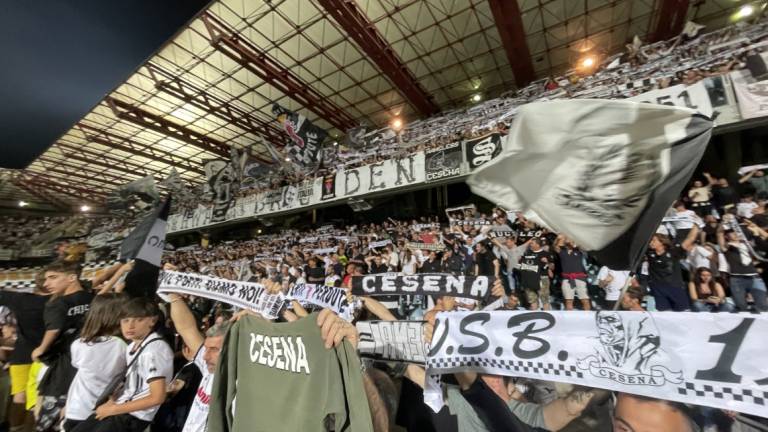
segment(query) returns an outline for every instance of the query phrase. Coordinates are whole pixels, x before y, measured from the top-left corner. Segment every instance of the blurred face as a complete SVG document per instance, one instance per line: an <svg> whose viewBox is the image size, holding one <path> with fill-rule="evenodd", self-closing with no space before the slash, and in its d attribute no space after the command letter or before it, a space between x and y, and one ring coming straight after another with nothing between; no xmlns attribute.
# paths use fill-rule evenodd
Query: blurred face
<svg viewBox="0 0 768 432"><path fill-rule="evenodd" d="M207 368L210 373L214 373L216 369L223 344L224 336L220 336L212 337L207 337L204 342L205 350L203 357L203 359L206 364Z"/></svg>
<svg viewBox="0 0 768 432"><path fill-rule="evenodd" d="M695 188L701 188L703 185L701 181L695 181L693 185L694 185Z"/></svg>
<svg viewBox="0 0 768 432"><path fill-rule="evenodd" d="M700 278L702 283L709 283L712 279L712 275L711 273L707 271L704 271L700 273Z"/></svg>
<svg viewBox="0 0 768 432"><path fill-rule="evenodd" d="M683 413L668 404L659 401L639 399L627 394L619 393L615 409L613 423L615 432L687 432L691 431L690 423Z"/></svg>
<svg viewBox="0 0 768 432"><path fill-rule="evenodd" d="M74 283L77 279L76 275L72 274L52 271L45 272L44 288L52 294L58 294L63 293L70 284Z"/></svg>
<svg viewBox="0 0 768 432"><path fill-rule="evenodd" d="M141 341L152 331L157 321L157 317L127 317L120 320L121 331L125 339L133 341Z"/></svg>

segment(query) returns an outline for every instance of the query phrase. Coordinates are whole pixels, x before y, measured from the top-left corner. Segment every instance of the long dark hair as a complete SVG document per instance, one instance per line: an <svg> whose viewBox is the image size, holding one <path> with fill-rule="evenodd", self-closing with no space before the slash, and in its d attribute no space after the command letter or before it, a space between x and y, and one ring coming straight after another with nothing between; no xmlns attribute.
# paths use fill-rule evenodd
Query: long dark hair
<svg viewBox="0 0 768 432"><path fill-rule="evenodd" d="M87 343L94 342L101 337L119 335L120 327L121 312L125 300L123 294L111 293L96 296L91 304L82 329L80 335L81 339Z"/></svg>
<svg viewBox="0 0 768 432"><path fill-rule="evenodd" d="M696 287L697 291L703 282L701 276L703 272L709 272L711 276L710 280L707 284L710 289L711 295L716 295L716 283L713 272L709 268L705 267L700 267L695 270L693 281Z"/></svg>

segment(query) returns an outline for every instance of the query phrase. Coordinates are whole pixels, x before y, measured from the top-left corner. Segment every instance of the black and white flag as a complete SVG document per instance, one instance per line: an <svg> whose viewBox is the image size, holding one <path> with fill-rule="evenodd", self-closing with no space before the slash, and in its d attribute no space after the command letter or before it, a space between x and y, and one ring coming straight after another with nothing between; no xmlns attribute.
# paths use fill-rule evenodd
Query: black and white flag
<svg viewBox="0 0 768 432"><path fill-rule="evenodd" d="M465 141L466 159L469 165L471 171L489 162L500 154L502 150L502 141L500 133L493 133L482 137Z"/></svg>
<svg viewBox="0 0 768 432"><path fill-rule="evenodd" d="M324 140L327 135L327 131L316 126L309 121L304 115L293 112L277 104L273 104L272 112L283 126L285 132L289 135L291 142L286 148L286 152L290 156L291 161L301 166L314 166L318 161L318 157L320 149Z"/></svg>
<svg viewBox="0 0 768 432"><path fill-rule="evenodd" d="M502 156L480 169L467 181L473 192L507 208L521 209L538 218L554 231L565 234L607 266L614 269L630 269L636 265L648 242L665 213L678 196L695 169L711 136L712 120L687 108L611 100L590 100L586 99L533 103L521 107L506 140Z"/></svg>
<svg viewBox="0 0 768 432"><path fill-rule="evenodd" d="M435 181L445 178L457 176L461 174L462 155L460 142L454 142L438 149L428 150L425 153L425 175L426 181Z"/></svg>
<svg viewBox="0 0 768 432"><path fill-rule="evenodd" d="M236 187L235 183L237 178L236 168L229 161L216 159L205 161L204 166L207 182L207 191L213 196L213 208L210 223L223 222L226 218L226 214L233 200Z"/></svg>
<svg viewBox="0 0 768 432"><path fill-rule="evenodd" d="M162 255L165 248L166 228L172 198L168 197L163 204L157 207L151 214L147 215L125 239L122 243L120 249L120 259L126 261L135 260L133 268L126 277L125 284L125 292L134 297L145 297L150 296L154 293L161 264Z"/></svg>
<svg viewBox="0 0 768 432"><path fill-rule="evenodd" d="M425 322L421 321L357 321L356 326L359 333L358 354L363 357L379 361L388 361L421 364L426 363L427 346L423 339L423 329Z"/></svg>
<svg viewBox="0 0 768 432"><path fill-rule="evenodd" d="M107 207L112 210L122 211L123 210L148 210L157 203L159 202L160 198L153 175L149 175L119 187L113 192L107 196Z"/></svg>

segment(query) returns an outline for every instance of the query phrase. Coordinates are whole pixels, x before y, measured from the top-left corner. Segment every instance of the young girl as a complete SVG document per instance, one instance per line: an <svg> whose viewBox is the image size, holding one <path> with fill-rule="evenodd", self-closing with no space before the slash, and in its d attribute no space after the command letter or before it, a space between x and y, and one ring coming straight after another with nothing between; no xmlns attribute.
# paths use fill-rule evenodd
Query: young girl
<svg viewBox="0 0 768 432"><path fill-rule="evenodd" d="M92 302L79 338L71 346L72 366L79 369L70 387L67 398L65 430L70 431L94 413L96 402L114 377L124 374L126 366L125 353L127 344L119 337L121 308L124 302L123 298L118 294L109 293L98 296Z"/></svg>
<svg viewBox="0 0 768 432"><path fill-rule="evenodd" d="M126 353L126 381L117 398L110 400L96 408L95 413L75 428L73 432L139 432L144 430L152 421L159 407L165 400L167 387L173 376L173 352L167 343L154 331L159 319L160 312L157 304L146 298L133 298L123 306L120 324L124 338L131 342Z"/></svg>

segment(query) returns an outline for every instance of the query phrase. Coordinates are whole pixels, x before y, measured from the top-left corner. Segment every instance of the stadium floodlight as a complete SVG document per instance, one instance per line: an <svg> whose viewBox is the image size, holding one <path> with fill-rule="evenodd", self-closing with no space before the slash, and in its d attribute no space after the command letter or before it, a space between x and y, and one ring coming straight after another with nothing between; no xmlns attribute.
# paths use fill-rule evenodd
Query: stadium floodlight
<svg viewBox="0 0 768 432"><path fill-rule="evenodd" d="M80 208L81 212L87 212L91 210L91 207L87 205L82 205Z"/></svg>
<svg viewBox="0 0 768 432"><path fill-rule="evenodd" d="M403 123L401 119L399 118L394 118L392 122L391 123L392 128L396 131L398 131L402 129L403 125Z"/></svg>
<svg viewBox="0 0 768 432"><path fill-rule="evenodd" d="M580 63L583 68L588 69L594 66L595 65L595 61L594 57L589 56L584 58L583 58Z"/></svg>
<svg viewBox="0 0 768 432"><path fill-rule="evenodd" d="M754 13L754 9L752 5L747 4L747 5L742 6L737 13L737 17L738 19L742 19L746 18L750 16Z"/></svg>
<svg viewBox="0 0 768 432"><path fill-rule="evenodd" d="M24 207L28 206L29 204L28 202L21 200L18 202L18 206L23 208Z"/></svg>
<svg viewBox="0 0 768 432"><path fill-rule="evenodd" d="M472 101L477 103L478 101L479 103L482 98L482 97L479 93L472 96Z"/></svg>

